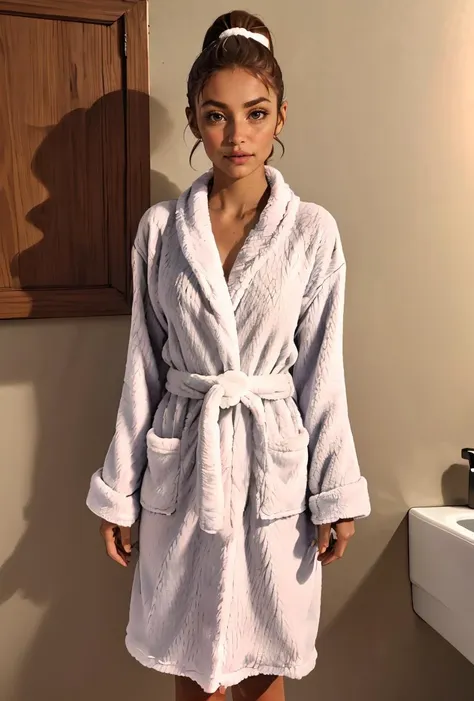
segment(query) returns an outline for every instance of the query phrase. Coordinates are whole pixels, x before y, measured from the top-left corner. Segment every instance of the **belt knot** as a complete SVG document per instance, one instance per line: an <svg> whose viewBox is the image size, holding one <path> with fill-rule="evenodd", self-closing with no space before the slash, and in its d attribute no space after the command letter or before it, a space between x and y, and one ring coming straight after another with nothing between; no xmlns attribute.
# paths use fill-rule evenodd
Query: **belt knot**
<svg viewBox="0 0 474 701"><path fill-rule="evenodd" d="M217 377L217 384L223 389L223 395L220 402L220 405L222 409L233 407L241 402L243 396L249 391L250 385L250 377L241 371L231 370L222 374Z"/></svg>

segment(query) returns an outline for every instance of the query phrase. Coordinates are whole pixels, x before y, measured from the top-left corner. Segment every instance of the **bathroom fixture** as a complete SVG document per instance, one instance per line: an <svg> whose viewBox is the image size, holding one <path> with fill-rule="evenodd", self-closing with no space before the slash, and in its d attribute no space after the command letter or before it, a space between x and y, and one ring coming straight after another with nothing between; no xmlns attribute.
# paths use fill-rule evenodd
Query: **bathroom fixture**
<svg viewBox="0 0 474 701"><path fill-rule="evenodd" d="M469 660L474 665L474 519L472 511L466 506L443 506L441 507L415 508L409 511L409 561L413 606L416 613Z"/></svg>
<svg viewBox="0 0 474 701"><path fill-rule="evenodd" d="M469 508L474 509L474 449L470 448L464 448L462 451L462 458L469 461L469 468L468 491L468 504Z"/></svg>

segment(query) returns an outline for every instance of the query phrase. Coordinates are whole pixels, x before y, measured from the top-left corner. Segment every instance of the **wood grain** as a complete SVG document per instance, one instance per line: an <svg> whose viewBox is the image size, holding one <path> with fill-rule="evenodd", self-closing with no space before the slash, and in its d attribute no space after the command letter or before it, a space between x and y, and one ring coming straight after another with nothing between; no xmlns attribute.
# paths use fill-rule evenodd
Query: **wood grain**
<svg viewBox="0 0 474 701"><path fill-rule="evenodd" d="M79 315L124 313L130 300L130 250L140 217L150 204L148 63L146 2L141 1L128 5L132 9L112 25L92 24L0 14L0 87L0 174L0 318L47 316ZM124 52L124 32L128 34L128 57ZM58 301L58 312L53 311L55 294ZM99 305L91 312L92 303Z"/></svg>
<svg viewBox="0 0 474 701"><path fill-rule="evenodd" d="M111 24L115 22L139 0L50 0L46 2L42 0L0 0L0 13L23 15L44 18L71 19L89 22Z"/></svg>
<svg viewBox="0 0 474 701"><path fill-rule="evenodd" d="M104 71L111 75L114 65L109 55L107 63L102 63L103 44L115 40L117 69L115 79L116 92L121 93L120 59L118 52L118 27L3 16L0 20L0 39L5 51L4 85L0 88L5 97L0 109L7 112L2 121L9 126L9 172L7 176L7 199L14 203L13 219L15 223L19 259L14 273L23 287L104 285L108 283L107 256L107 232L104 223L106 189L103 185L110 169L114 176L113 154L123 141L123 131L112 135L107 121L109 100L118 101L104 92Z"/></svg>
<svg viewBox="0 0 474 701"><path fill-rule="evenodd" d="M5 319L30 318L65 318L125 314L129 314L129 304L120 292L112 288L99 288L86 290L76 289L42 290L36 290L30 293L22 290L0 290L0 302L1 318Z"/></svg>
<svg viewBox="0 0 474 701"><path fill-rule="evenodd" d="M150 143L148 47L148 34L146 2L141 1L123 18L128 36L127 81L127 112L126 116L127 158L127 231L129 235L126 244L129 252L141 216L150 205ZM127 283L127 296L130 300L131 290L130 268L128 268Z"/></svg>

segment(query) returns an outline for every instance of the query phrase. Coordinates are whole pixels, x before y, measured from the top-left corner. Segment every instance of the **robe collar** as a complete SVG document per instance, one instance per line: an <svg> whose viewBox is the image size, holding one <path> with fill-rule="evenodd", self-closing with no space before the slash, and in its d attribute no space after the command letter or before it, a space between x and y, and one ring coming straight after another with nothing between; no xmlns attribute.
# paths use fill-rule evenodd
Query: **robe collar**
<svg viewBox="0 0 474 701"><path fill-rule="evenodd" d="M208 202L208 186L213 174L211 170L202 175L178 199L176 210L176 222L178 238L183 254L195 275L200 288L208 301L222 328L226 330L229 342L238 345L235 313L245 291L265 261L271 249L285 232L289 233L293 227L300 201L287 184L279 171L269 166L265 166L265 173L271 189L268 201L255 226L249 233L235 261L228 281L226 281L219 253L212 230Z"/></svg>

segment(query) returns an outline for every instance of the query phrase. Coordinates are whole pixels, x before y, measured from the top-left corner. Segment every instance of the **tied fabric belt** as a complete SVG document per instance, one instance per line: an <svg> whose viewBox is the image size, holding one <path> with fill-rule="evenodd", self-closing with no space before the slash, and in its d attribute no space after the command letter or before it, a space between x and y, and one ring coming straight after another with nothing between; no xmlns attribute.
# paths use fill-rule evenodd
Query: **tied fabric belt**
<svg viewBox="0 0 474 701"><path fill-rule="evenodd" d="M241 403L251 412L254 424L253 433L255 453L261 471L265 473L267 457L267 435L263 400L271 400L286 399L294 395L294 384L290 373L248 376L241 371L228 371L220 375L208 376L180 371L170 368L168 372L166 388L170 393L184 398L203 400L199 423L197 453L199 516L200 527L207 533L216 533L223 529L225 512L221 451L221 439L219 423L220 410L229 408Z"/></svg>

